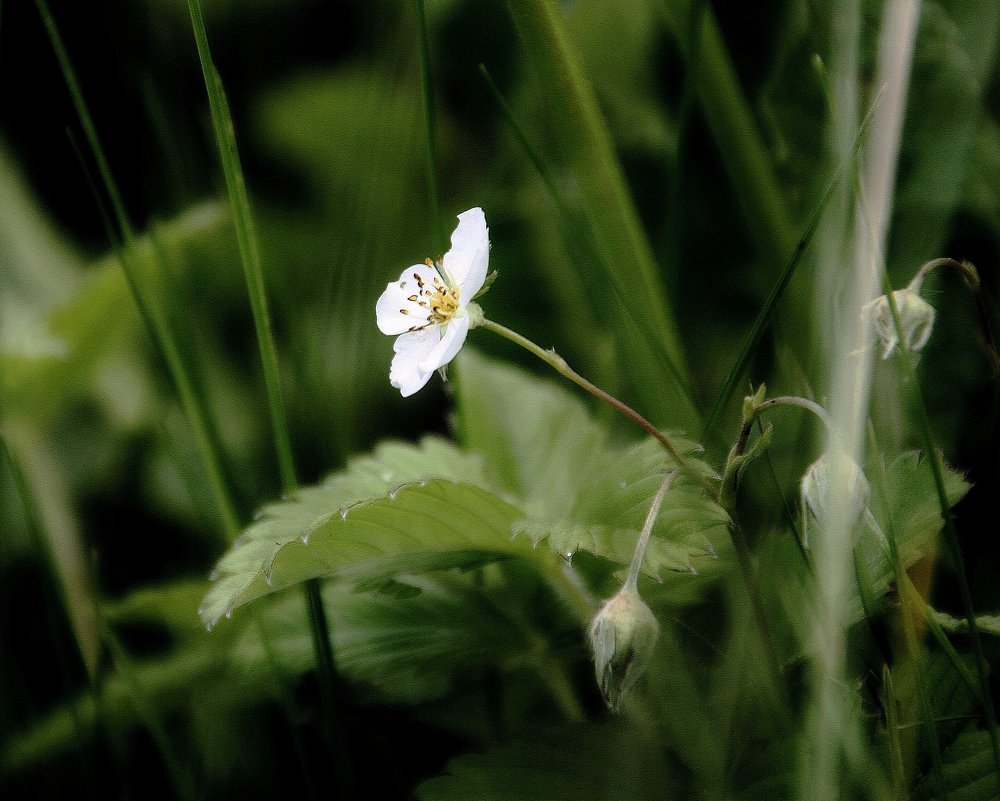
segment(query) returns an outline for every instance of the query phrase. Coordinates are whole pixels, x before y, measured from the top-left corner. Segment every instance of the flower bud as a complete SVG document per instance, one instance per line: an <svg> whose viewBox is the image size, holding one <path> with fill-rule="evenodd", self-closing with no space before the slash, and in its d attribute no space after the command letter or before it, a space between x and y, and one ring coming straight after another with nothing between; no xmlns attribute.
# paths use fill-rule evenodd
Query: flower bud
<svg viewBox="0 0 1000 801"><path fill-rule="evenodd" d="M929 339L935 319L936 313L933 307L921 297L915 287L910 286L893 292L907 349L912 352L919 352ZM888 359L899 345L899 340L887 296L883 295L864 307L864 317L872 322L883 348L883 359Z"/></svg>
<svg viewBox="0 0 1000 801"><path fill-rule="evenodd" d="M645 671L652 656L659 632L659 623L634 586L627 584L614 597L607 601L592 622L589 632L594 653L596 679L605 701L613 711L618 711L621 701Z"/></svg>
<svg viewBox="0 0 1000 801"><path fill-rule="evenodd" d="M831 453L825 453L807 469L800 483L800 492L804 515L811 514L819 522L824 521L830 502L830 488L832 467ZM855 461L838 451L834 457L846 474L848 493L847 504L849 525L853 526L859 519L867 506L870 495L870 485L862 470ZM804 521L803 544L808 548L808 521Z"/></svg>

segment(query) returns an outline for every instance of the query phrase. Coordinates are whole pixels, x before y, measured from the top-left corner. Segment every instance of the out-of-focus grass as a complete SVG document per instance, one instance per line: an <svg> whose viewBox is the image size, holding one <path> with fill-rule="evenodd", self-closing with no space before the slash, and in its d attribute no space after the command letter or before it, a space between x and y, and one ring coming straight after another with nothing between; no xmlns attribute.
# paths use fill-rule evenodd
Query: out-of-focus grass
<svg viewBox="0 0 1000 801"><path fill-rule="evenodd" d="M171 795L167 767L210 797L323 797L332 792L303 617L285 601L266 606L259 630L246 619L205 635L194 614L218 550L219 493L230 487L233 522L294 488L276 462L267 403L286 398L288 449L308 484L384 437L451 431L451 387L437 380L405 402L387 384L391 342L374 328L373 301L401 267L435 255L455 213L481 204L489 221L498 281L484 301L491 317L557 349L585 374L690 438L717 417L715 445L727 444L740 409L719 394L738 363L755 386L827 400L844 388L831 385L828 357L844 344L824 337L813 302L833 308L845 277L852 188L841 181L827 210L847 225L809 226L877 88L870 85L880 4L788 4L741 10L736 5L691 3L426 0L440 214L429 199L416 3L206 2L216 67L226 80L249 193L230 213L184 3L112 1L52 8L107 155L104 192L117 180L121 252L147 307L140 315L63 128L78 126L42 25L28 4L4 4L0 38L0 431L17 447L0 472L0 677L3 794ZM784 797L792 793L802 732L769 706L760 641L741 583L725 555L688 583L680 573L644 590L665 624L655 677L626 720L609 723L601 711L572 607L615 582L605 563L582 551L572 561L585 593L519 564L479 566L467 573L325 589L335 649L343 649L351 760L371 791L404 798L457 754L475 750L422 790L425 798L458 797L480 782L480 797L505 797L501 776L533 759L539 773L524 793L579 792L581 797ZM995 106L996 3L923 2L884 261L897 287L929 256L950 255L977 263L994 319L1000 234L1000 150ZM953 633L954 652L907 636L904 650L926 652L926 692L899 653L886 566L867 540L874 619L843 632L851 686L835 686L831 703L857 704L870 753L833 753L835 781L856 797L890 797L904 788L935 799L943 782L961 790L963 764L983 783L992 776L979 704L942 689L975 673L964 634ZM870 417L886 464L921 442L906 396L922 383L935 442L974 485L958 509L955 528L970 570L968 601L981 613L1000 610L1000 551L978 519L993 514L998 475L995 388L962 290L947 279L928 284L939 322L913 377L876 364ZM819 439L781 418L770 451L776 483L757 465L741 488L738 510L749 534L797 716L809 707L801 659L813 589L782 514ZM249 278L268 293L278 370L262 367L240 264L251 203L262 270ZM785 266L797 271L751 348L739 352ZM960 614L960 585L942 564L930 604ZM817 52L829 67L837 101L830 109L810 61ZM834 34L848 11L859 35L853 55ZM891 781L864 783L885 741ZM939 724L936 739L914 734L916 708ZM521 358L475 331L473 343L493 356ZM76 585L57 552L64 545L88 578ZM476 70L483 63L509 108L509 120ZM572 697L588 723L559 726ZM494 434L465 432L463 441L491 451ZM509 408L502 381L482 409ZM698 78L684 110L684 85L696 54ZM550 766L578 760L576 785ZM646 773L623 768L629 754L658 767ZM580 534L553 515L545 534ZM93 642L105 624L120 652ZM689 23L699 17L704 29L695 53ZM225 148L232 131L215 115Z"/></svg>

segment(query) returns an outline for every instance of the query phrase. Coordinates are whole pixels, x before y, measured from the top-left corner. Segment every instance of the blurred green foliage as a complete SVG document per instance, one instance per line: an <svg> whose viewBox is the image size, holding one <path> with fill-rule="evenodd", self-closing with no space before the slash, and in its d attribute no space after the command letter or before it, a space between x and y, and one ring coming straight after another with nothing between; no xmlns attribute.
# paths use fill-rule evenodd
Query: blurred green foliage
<svg viewBox="0 0 1000 801"><path fill-rule="evenodd" d="M642 592L664 628L650 671L619 717L602 709L584 633L598 600L614 592L669 458L607 412L523 368L525 356L479 331L450 374L404 402L387 384L392 342L374 327L374 299L403 266L434 256L435 229L474 204L487 210L498 280L483 302L489 316L556 350L584 375L638 407L711 476L736 433L740 404L734 396L701 453L695 442L748 330L798 245L805 254L748 369L754 386L826 400L828 374L813 303L822 268L804 231L839 168L826 142L835 118L811 59L835 55L842 5L789 0L747 6L693 1L427 0L443 222L430 213L415 4L398 0L204 3L215 61L231 103L258 235L296 466L306 489L282 499L253 324L185 1L111 0L51 5L138 235L128 251L188 368L245 535L223 558L228 543L198 444L161 354L143 323L102 219L106 200L33 4L4 4L0 27L0 635L0 793L2 797L336 797L323 689L333 689L359 798L786 798L799 786L813 587L809 554L796 542L798 479L820 451L821 434L789 411L777 417L768 456L748 469L735 509L748 534L785 686L772 687L766 650L727 532L730 514L685 477L667 501L645 564ZM898 743L905 791L919 798L994 799L995 757L980 702L964 678L975 671L953 570L935 560L941 513L896 369L876 365L871 516L898 543L898 565L871 526L860 533L845 625L853 683L842 692L862 723L865 754L844 754L847 798L894 798L888 765ZM996 62L1000 2L923 1L885 261L894 286L905 284L923 260L944 254L976 263L989 322L996 328L1000 239L1000 132ZM939 320L918 368L947 475L977 610L1000 611L995 493L1000 481L996 386L974 307L960 282L942 272L928 283ZM896 576L907 567L936 609L966 668L930 638L918 656L905 648ZM320 686L300 597L277 591L320 576L339 677L334 688ZM859 90L870 92L882 2L862 2ZM932 696L937 739L921 734L917 682ZM981 618L988 660L996 665L995 621ZM480 74L483 63L512 111L508 119ZM898 686L887 697L883 664Z"/></svg>

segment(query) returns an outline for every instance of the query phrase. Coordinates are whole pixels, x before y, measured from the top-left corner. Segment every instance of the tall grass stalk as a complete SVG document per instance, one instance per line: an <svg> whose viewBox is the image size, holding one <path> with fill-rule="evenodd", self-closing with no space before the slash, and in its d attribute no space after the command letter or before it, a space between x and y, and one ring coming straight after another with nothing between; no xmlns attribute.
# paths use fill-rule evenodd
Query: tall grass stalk
<svg viewBox="0 0 1000 801"><path fill-rule="evenodd" d="M88 567L85 545L70 507L69 492L52 451L35 431L14 421L2 420L0 424L0 466L6 460L13 479L15 494L20 497L28 533L34 552L51 573L59 604L65 612L77 644L82 662L91 682L95 680L98 672L102 638L98 626L96 591ZM65 654L61 637L53 636L53 641L59 652L60 665L67 670L71 658Z"/></svg>
<svg viewBox="0 0 1000 801"><path fill-rule="evenodd" d="M842 454L860 464L870 396L872 349L872 330L859 322L862 307L879 294L885 233L889 215L913 49L919 15L919 3L892 1L886 8L881 30L876 84L883 98L871 126L859 172L862 195L855 204L849 272L838 303L831 293L817 310L836 309L824 327L830 347L829 386L831 425L827 440L827 451ZM852 570L851 537L854 513L850 507L849 476L844 460L836 460L830 476L830 504L823 537L816 543L816 594L812 627L813 647L812 684L804 752L800 768L799 798L828 800L842 797L851 783L843 774L846 758L860 737L858 723L844 690L846 645L843 611ZM857 85L856 56L849 52L842 74L844 87ZM846 14L856 33L861 6L849 0L833 11ZM853 87L844 89L851 109L857 109ZM871 213L865 214L864 198Z"/></svg>
<svg viewBox="0 0 1000 801"><path fill-rule="evenodd" d="M989 683L989 669L984 652L970 588L966 574L958 537L955 530L944 482L944 471L934 437L925 403L921 392L912 357L906 345L898 308L889 283L886 277L885 286L894 326L901 343L898 358L902 367L902 380L909 386L914 397L920 433L924 443L927 464L932 474L936 494L943 520L944 540L946 552L956 578L968 627L979 680L979 692L975 693L983 706L990 738L991 751L998 782L996 787L1000 788L1000 736ZM944 785L939 781L942 793L946 792Z"/></svg>
<svg viewBox="0 0 1000 801"><path fill-rule="evenodd" d="M436 107L434 99L430 52L430 40L424 0L414 0L417 16L419 42L421 86L426 132L426 149L428 192L433 223L435 254L443 254L447 245L441 209L437 136Z"/></svg>
<svg viewBox="0 0 1000 801"><path fill-rule="evenodd" d="M679 383L676 377L689 375L674 311L670 307L652 250L643 230L594 90L586 79L580 57L567 28L562 6L552 0L508 0L507 4L527 54L536 68L550 112L551 132L579 196L579 208L603 257L595 264L578 264L580 271L592 270L592 278L607 286L620 283L629 289L627 296L633 314L643 317L648 328L656 334L656 345L677 369L663 371L618 298L608 304L615 316L612 330L624 364L623 375L631 377L631 387L640 402L640 410L657 422L670 421L671 425L689 429L698 427L701 412L688 401L687 379Z"/></svg>
<svg viewBox="0 0 1000 801"><path fill-rule="evenodd" d="M509 104L503 96L485 65L480 64L479 69L512 134L532 164L566 228L567 235L573 238L573 244L581 248L587 258L600 265L602 274L608 278L608 282L623 311L666 374L671 376L692 409L698 405L687 380L680 372L676 364L658 344L658 338L652 330L646 317L637 313L628 291L617 272L603 261L603 256L590 228L583 217L575 211L559 189L540 155L531 143ZM591 305L590 313L599 319L607 315L600 302ZM601 319L606 324L615 324L613 319Z"/></svg>
<svg viewBox="0 0 1000 801"><path fill-rule="evenodd" d="M79 593L65 584L66 573L57 566L59 556L51 546L52 536L48 534L41 509L23 465L21 456L11 445L11 430L5 424L0 430L0 472L4 467L5 462L12 479L14 495L20 502L25 521L25 528L35 553L49 574L39 588L43 603L53 611L60 606L67 614L76 637L80 657L86 669L91 688L96 689L98 681L97 663L100 653L100 643L96 620L96 599L90 597L84 600L85 608L76 610L70 599L80 602ZM64 638L60 633L56 614L45 615L51 647L55 654L59 678L68 697L68 709L76 735L82 740L86 734L77 701L73 696L76 690L73 684L72 656ZM84 774L89 771L86 756L81 751L79 755ZM90 629L82 629L78 616L85 616ZM90 586L86 590L90 595Z"/></svg>
<svg viewBox="0 0 1000 801"><path fill-rule="evenodd" d="M208 97L211 116L234 218L238 244L254 322L259 352L266 386L273 442L277 456L283 489L286 494L294 494L298 486L280 381L277 354L269 311L258 242L233 124L222 82L213 62L200 0L187 0L193 31ZM342 799L353 797L353 779L346 737L342 727L338 701L334 694L337 677L336 664L319 581L314 579L303 583L307 617L320 680L320 689L326 730L334 754L337 781Z"/></svg>
<svg viewBox="0 0 1000 801"><path fill-rule="evenodd" d="M257 238L249 199L228 104L221 81L212 61L200 0L188 0L193 30L209 101L210 112L232 210L238 245L252 311L261 363L266 386L273 440L284 490L289 493L298 488L280 383L280 376Z"/></svg>
<svg viewBox="0 0 1000 801"><path fill-rule="evenodd" d="M207 401L199 392L182 355L176 339L143 271L135 234L72 65L46 1L35 0L37 8L45 26L73 103L114 213L121 239L113 238L112 243L122 267L128 285L141 317L167 367L178 394L182 409L194 435L196 447L205 472L220 521L225 541L230 542L238 535L239 527L234 502L226 482L221 454L212 446Z"/></svg>
<svg viewBox="0 0 1000 801"><path fill-rule="evenodd" d="M753 221L750 230L761 252L767 259L782 263L791 257L796 244L795 233L771 158L724 41L712 8L701 0L671 0L660 5L664 14L688 60L688 70L696 69L699 101L740 204L749 220ZM701 31L691 32L692 24L701 24Z"/></svg>
<svg viewBox="0 0 1000 801"><path fill-rule="evenodd" d="M182 764L176 752L175 747L160 717L160 713L143 684L138 670L118 639L116 634L110 625L103 625L103 638L112 657L115 667L126 683L138 718L149 732L163 760L177 798L194 800L200 797L200 793L196 788L194 779L190 774L188 767Z"/></svg>

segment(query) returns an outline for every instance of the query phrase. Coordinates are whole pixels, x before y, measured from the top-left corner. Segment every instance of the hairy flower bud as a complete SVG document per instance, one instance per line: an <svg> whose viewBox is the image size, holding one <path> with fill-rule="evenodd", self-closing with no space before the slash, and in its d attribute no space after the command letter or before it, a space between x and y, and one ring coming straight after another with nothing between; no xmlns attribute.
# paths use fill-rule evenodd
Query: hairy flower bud
<svg viewBox="0 0 1000 801"><path fill-rule="evenodd" d="M920 351L929 339L935 319L936 313L933 307L919 295L918 291L912 285L893 293L907 350L914 352ZM874 326L877 335L883 347L883 359L888 359L899 345L899 339L887 296L883 295L864 306L864 313Z"/></svg>
<svg viewBox="0 0 1000 801"><path fill-rule="evenodd" d="M644 672L651 658L659 632L659 626L655 617L634 586L627 584L615 596L606 602L594 619L590 627L590 638L594 653L596 679L605 701L613 711L617 711L622 700Z"/></svg>
<svg viewBox="0 0 1000 801"><path fill-rule="evenodd" d="M870 485L862 470L854 460L839 452L832 458L830 453L825 453L808 468L800 483L800 493L804 517L811 513L818 522L824 521L830 502L830 489L833 458L837 459L840 467L846 472L848 495L847 499L848 521L852 526L859 520L868 503L870 495ZM803 544L808 548L808 520L804 519Z"/></svg>

